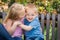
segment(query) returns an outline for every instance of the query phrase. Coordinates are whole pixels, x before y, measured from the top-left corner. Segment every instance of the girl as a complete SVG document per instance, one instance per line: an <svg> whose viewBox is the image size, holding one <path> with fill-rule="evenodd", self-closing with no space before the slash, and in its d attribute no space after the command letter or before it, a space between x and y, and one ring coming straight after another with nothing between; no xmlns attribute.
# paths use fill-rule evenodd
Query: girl
<svg viewBox="0 0 60 40"><path fill-rule="evenodd" d="M15 3L10 7L9 14L7 14L7 16L3 22L2 25L0 24L1 27L0 28L2 31L0 31L1 38L2 37L6 38L3 40L7 39L5 40L22 40L22 30L18 25L20 24L19 21L23 22L23 19L25 15L25 10L23 5L16 3ZM2 28L2 26L3 26L3 27ZM5 27L5 28L4 29L4 27Z"/></svg>

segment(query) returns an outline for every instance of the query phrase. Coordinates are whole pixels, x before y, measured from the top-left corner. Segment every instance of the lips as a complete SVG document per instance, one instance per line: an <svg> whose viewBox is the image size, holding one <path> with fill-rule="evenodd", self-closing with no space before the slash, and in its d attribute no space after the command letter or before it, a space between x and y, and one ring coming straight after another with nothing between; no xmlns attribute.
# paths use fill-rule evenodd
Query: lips
<svg viewBox="0 0 60 40"><path fill-rule="evenodd" d="M27 18L30 20L32 20L32 18Z"/></svg>

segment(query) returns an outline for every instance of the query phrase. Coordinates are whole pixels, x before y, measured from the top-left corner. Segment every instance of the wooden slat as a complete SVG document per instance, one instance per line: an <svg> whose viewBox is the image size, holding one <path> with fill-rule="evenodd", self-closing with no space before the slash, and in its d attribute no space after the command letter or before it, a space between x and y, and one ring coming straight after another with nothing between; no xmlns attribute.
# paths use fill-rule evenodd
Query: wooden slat
<svg viewBox="0 0 60 40"><path fill-rule="evenodd" d="M49 34L50 22L50 14L48 13L46 17L47 18L46 25L46 40L49 40Z"/></svg>
<svg viewBox="0 0 60 40"><path fill-rule="evenodd" d="M55 14L52 14L52 40L55 40Z"/></svg>
<svg viewBox="0 0 60 40"><path fill-rule="evenodd" d="M44 14L41 14L41 22L42 32L44 35Z"/></svg>
<svg viewBox="0 0 60 40"><path fill-rule="evenodd" d="M57 40L60 40L60 14L58 14L58 25L57 32L58 30L57 35Z"/></svg>
<svg viewBox="0 0 60 40"><path fill-rule="evenodd" d="M0 12L0 18L4 17L2 16L2 12Z"/></svg>
<svg viewBox="0 0 60 40"><path fill-rule="evenodd" d="M7 14L4 12L2 14L2 20L4 20Z"/></svg>

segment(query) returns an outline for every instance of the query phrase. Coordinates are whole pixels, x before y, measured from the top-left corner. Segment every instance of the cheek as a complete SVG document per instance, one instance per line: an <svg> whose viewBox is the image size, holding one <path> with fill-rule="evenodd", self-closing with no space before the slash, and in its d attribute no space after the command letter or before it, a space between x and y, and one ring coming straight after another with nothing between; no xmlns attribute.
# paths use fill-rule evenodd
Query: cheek
<svg viewBox="0 0 60 40"><path fill-rule="evenodd" d="M26 16L25 15L26 19L30 18L27 16Z"/></svg>
<svg viewBox="0 0 60 40"><path fill-rule="evenodd" d="M33 16L32 19L33 19L37 16Z"/></svg>
<svg viewBox="0 0 60 40"><path fill-rule="evenodd" d="M24 15L22 16L20 17L23 18L26 16Z"/></svg>
<svg viewBox="0 0 60 40"><path fill-rule="evenodd" d="M28 16L25 17L28 18Z"/></svg>
<svg viewBox="0 0 60 40"><path fill-rule="evenodd" d="M20 14L19 16L21 17L25 17L25 14Z"/></svg>
<svg viewBox="0 0 60 40"><path fill-rule="evenodd" d="M25 14L22 16L25 17Z"/></svg>

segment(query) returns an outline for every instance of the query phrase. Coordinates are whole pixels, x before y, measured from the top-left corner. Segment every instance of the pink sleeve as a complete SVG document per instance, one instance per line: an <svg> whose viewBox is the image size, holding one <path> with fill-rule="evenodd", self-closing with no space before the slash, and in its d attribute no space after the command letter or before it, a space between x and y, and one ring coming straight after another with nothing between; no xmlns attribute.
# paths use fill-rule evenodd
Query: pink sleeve
<svg viewBox="0 0 60 40"><path fill-rule="evenodd" d="M24 24L24 18L22 18L21 22Z"/></svg>

